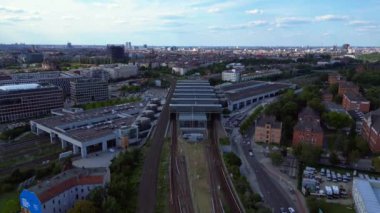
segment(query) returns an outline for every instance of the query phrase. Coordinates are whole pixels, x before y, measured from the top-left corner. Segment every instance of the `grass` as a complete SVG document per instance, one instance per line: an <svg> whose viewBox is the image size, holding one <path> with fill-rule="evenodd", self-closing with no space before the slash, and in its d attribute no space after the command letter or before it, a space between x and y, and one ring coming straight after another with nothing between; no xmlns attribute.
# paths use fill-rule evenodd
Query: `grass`
<svg viewBox="0 0 380 213"><path fill-rule="evenodd" d="M320 209L325 213L343 213L341 212L348 213L355 213L353 206L339 204L335 203L331 203L327 202L323 199L319 200L315 199L307 199L307 204L311 213L317 213L318 211L318 209Z"/></svg>
<svg viewBox="0 0 380 213"><path fill-rule="evenodd" d="M212 207L211 204L211 197L209 181L209 173L208 169L207 160L205 154L204 144L200 143L195 143L191 144L186 142L180 141L180 146L184 153L182 153L186 156L186 160L188 168L188 174L190 185L191 190L192 188L192 197L194 208L197 212L211 212Z"/></svg>
<svg viewBox="0 0 380 213"><path fill-rule="evenodd" d="M20 210L18 197L18 193L16 190L11 192L2 194L0 196L0 212L17 212ZM13 211L14 210L16 211Z"/></svg>
<svg viewBox="0 0 380 213"><path fill-rule="evenodd" d="M163 145L162 152L160 157L159 170L158 182L157 191L157 203L155 212L159 213L164 212L169 212L168 200L169 200L168 196L169 192L169 166L170 142L170 138L167 138L164 143Z"/></svg>

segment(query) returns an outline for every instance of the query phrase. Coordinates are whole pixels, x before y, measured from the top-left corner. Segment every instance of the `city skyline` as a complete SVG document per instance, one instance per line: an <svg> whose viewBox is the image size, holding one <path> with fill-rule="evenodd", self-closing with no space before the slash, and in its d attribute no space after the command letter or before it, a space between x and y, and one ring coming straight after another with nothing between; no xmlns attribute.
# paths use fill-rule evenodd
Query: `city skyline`
<svg viewBox="0 0 380 213"><path fill-rule="evenodd" d="M264 1L260 0L251 1L245 0L230 1L214 0L200 1L196 0L181 2L170 0L153 1L111 0L73 0L48 2L44 0L37 0L32 2L4 0L0 4L0 43L57 44L63 44L69 41L74 44L93 44L122 43L132 40L134 44L165 45L193 46L328 46L349 43L355 46L380 46L380 39L377 35L380 30L380 18L376 13L380 8L380 0L369 0L364 3L358 0L338 0L333 2L325 0L314 2L303 0L296 0L285 4L277 0Z"/></svg>

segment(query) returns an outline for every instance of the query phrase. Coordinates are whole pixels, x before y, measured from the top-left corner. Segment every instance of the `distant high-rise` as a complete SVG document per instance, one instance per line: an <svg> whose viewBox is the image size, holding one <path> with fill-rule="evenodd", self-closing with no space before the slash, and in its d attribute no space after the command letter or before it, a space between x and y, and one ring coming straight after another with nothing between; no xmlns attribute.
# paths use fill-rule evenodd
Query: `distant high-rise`
<svg viewBox="0 0 380 213"><path fill-rule="evenodd" d="M68 42L67 44L67 48L72 48L72 46L71 42Z"/></svg>
<svg viewBox="0 0 380 213"><path fill-rule="evenodd" d="M132 45L131 42L126 42L125 47L126 50L128 50L132 49Z"/></svg>
<svg viewBox="0 0 380 213"><path fill-rule="evenodd" d="M108 92L108 86L107 82L100 79L78 79L78 80L70 82L71 90L71 97L72 101L76 104L82 104L97 101L101 101L108 100L109 93Z"/></svg>
<svg viewBox="0 0 380 213"><path fill-rule="evenodd" d="M120 45L107 45L107 50L109 55L111 59L111 62L114 63L121 62L125 62L125 57L124 46Z"/></svg>

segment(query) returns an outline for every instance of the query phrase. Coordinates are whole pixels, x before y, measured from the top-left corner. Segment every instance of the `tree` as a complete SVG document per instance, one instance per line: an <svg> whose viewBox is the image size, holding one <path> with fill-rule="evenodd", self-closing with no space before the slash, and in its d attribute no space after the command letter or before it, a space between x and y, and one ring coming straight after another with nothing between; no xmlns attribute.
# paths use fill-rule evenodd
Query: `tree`
<svg viewBox="0 0 380 213"><path fill-rule="evenodd" d="M100 210L95 206L93 202L86 200L80 200L73 206L75 207L71 209L67 212L70 213L100 213Z"/></svg>
<svg viewBox="0 0 380 213"><path fill-rule="evenodd" d="M281 153L277 152L271 152L270 155L269 155L273 165L277 166L281 165L283 161L283 157L282 157Z"/></svg>
<svg viewBox="0 0 380 213"><path fill-rule="evenodd" d="M17 199L13 199L9 200L5 202L3 207L2 208L3 211L9 213L16 213L20 212L20 207L19 203Z"/></svg>
<svg viewBox="0 0 380 213"><path fill-rule="evenodd" d="M323 113L325 110L325 108L323 104L321 103L321 99L319 98L314 98L307 102L308 106L309 106L313 109L320 113Z"/></svg>
<svg viewBox="0 0 380 213"><path fill-rule="evenodd" d="M376 172L380 172L380 157L376 157L372 159L372 164L375 169Z"/></svg>
<svg viewBox="0 0 380 213"><path fill-rule="evenodd" d="M335 84L333 84L329 86L329 92L335 97L338 93L338 89L339 87L337 83Z"/></svg>
<svg viewBox="0 0 380 213"><path fill-rule="evenodd" d="M352 121L350 117L346 114L338 112L327 112L329 113L324 113L322 116L323 120L330 126L336 129L341 129L345 127L350 127L352 123Z"/></svg>
<svg viewBox="0 0 380 213"><path fill-rule="evenodd" d="M348 161L352 163L354 162L358 162L357 161L360 157L360 152L358 150L354 150L350 153L349 153L348 157Z"/></svg>
<svg viewBox="0 0 380 213"><path fill-rule="evenodd" d="M369 143L365 141L362 137L358 136L354 138L356 139L355 140L356 146L359 151L361 155L362 156L363 156L367 155L370 151L368 144Z"/></svg>
<svg viewBox="0 0 380 213"><path fill-rule="evenodd" d="M293 152L296 157L298 158L298 160L308 165L314 165L318 164L320 157L320 156L322 152L321 148L320 148L308 143L302 143L301 141L301 143L297 145L293 148Z"/></svg>
<svg viewBox="0 0 380 213"><path fill-rule="evenodd" d="M340 161L337 154L334 152L332 152L329 157L329 161L332 165L336 165L340 163Z"/></svg>
<svg viewBox="0 0 380 213"><path fill-rule="evenodd" d="M105 200L106 192L104 188L100 187L96 187L89 193L88 198L91 202L92 201L97 208L101 208L102 206L103 201Z"/></svg>

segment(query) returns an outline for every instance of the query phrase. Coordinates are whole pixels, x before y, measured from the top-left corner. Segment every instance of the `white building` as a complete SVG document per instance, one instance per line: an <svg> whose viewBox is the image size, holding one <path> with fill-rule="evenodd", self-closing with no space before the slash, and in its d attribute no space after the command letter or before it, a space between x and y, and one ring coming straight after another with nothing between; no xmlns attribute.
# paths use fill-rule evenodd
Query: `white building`
<svg viewBox="0 0 380 213"><path fill-rule="evenodd" d="M239 82L241 77L241 72L239 70L233 69L231 70L226 70L222 72L222 80L224 81L235 82Z"/></svg>
<svg viewBox="0 0 380 213"><path fill-rule="evenodd" d="M115 79L126 78L132 77L138 75L138 66L135 64L130 63L128 64L120 64L102 65L98 67L101 68L106 71L109 75L111 79Z"/></svg>
<svg viewBox="0 0 380 213"><path fill-rule="evenodd" d="M30 121L31 131L38 135L43 134L47 134L50 136L51 142L60 142L62 145L62 149L67 148L72 150L74 154L81 154L82 157L86 157L88 153L102 151L106 151L111 148L117 147L126 148L130 145L135 145L139 143L139 128L135 122L137 117L141 111L141 107L136 103L134 104L125 104L117 106L96 109L82 112L72 113L61 111L54 112L57 116L39 119Z"/></svg>
<svg viewBox="0 0 380 213"><path fill-rule="evenodd" d="M22 212L45 213L63 213L74 207L75 203L80 200L85 200L89 193L96 187L104 187L110 180L110 174L108 168L74 168L63 172L28 189L25 189L21 192L20 197Z"/></svg>
<svg viewBox="0 0 380 213"><path fill-rule="evenodd" d="M172 68L173 73L181 75L185 75L185 74L192 69L185 67L179 67L175 66L173 67Z"/></svg>
<svg viewBox="0 0 380 213"><path fill-rule="evenodd" d="M359 213L376 213L380 212L380 181L374 180L370 180L359 178L354 178L353 183L352 194L355 206L356 212Z"/></svg>

